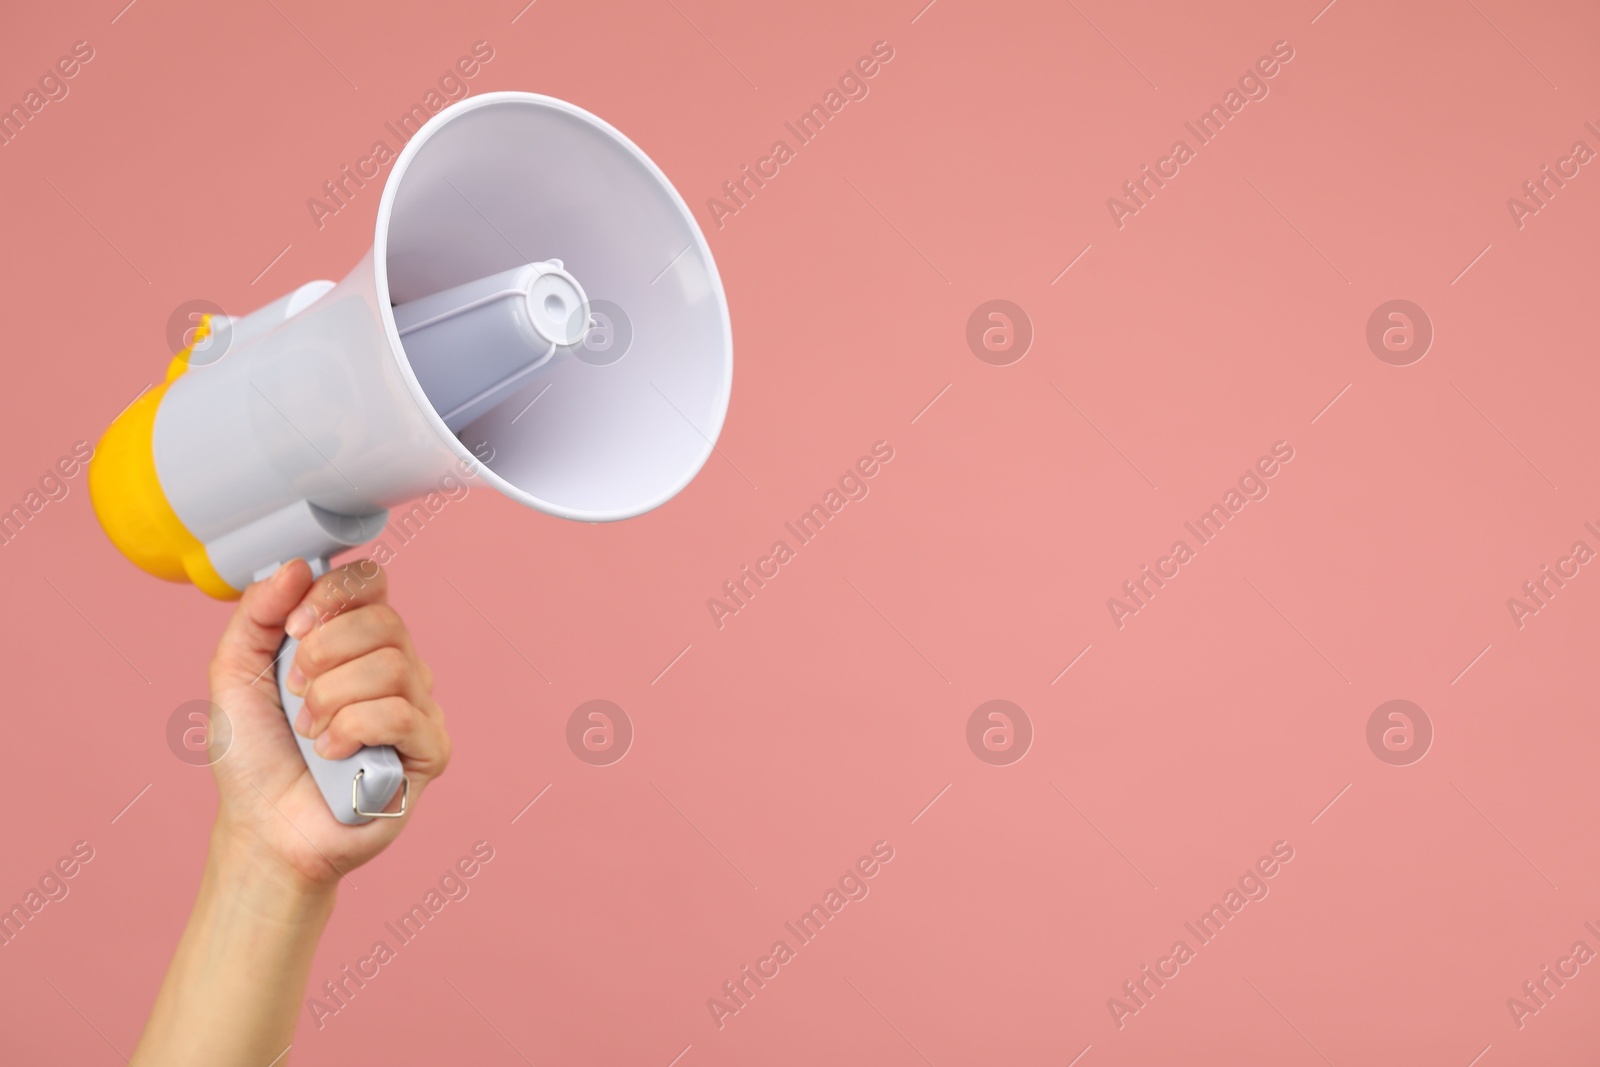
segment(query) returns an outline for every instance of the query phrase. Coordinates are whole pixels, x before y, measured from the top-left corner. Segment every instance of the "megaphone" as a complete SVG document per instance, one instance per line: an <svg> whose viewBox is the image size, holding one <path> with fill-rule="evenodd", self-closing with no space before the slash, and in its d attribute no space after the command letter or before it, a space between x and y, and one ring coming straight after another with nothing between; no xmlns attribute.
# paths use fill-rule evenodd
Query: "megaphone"
<svg viewBox="0 0 1600 1067"><path fill-rule="evenodd" d="M209 316L157 385L119 415L99 442L88 475L95 512L114 545L145 571L229 599L291 558L305 558L322 574L331 555L377 536L391 508L424 494L458 471L470 471L513 500L552 515L592 522L626 519L661 505L687 485L713 451L730 399L732 366L731 328L725 295L708 245L690 210L659 168L620 131L570 103L530 93L496 92L462 100L433 116L399 152L382 192L372 248L342 282L314 281L243 317ZM343 760L324 760L296 733L302 755L337 820L353 825L404 814L408 786L393 748L371 747ZM280 697L291 725L301 704L283 685L297 642L287 637L276 664Z"/></svg>

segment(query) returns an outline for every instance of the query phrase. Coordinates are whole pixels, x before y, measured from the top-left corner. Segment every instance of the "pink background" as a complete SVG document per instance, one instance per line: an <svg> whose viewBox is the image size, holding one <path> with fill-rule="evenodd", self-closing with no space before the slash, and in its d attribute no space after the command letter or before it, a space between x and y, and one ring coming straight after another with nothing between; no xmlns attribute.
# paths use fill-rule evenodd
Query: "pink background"
<svg viewBox="0 0 1600 1067"><path fill-rule="evenodd" d="M294 1063L977 1064L1578 1064L1600 1053L1600 965L1588 965L1519 1029L1505 1003L1600 923L1595 698L1600 581L1588 566L1519 630L1505 602L1600 520L1593 315L1600 180L1588 166L1519 230L1505 202L1600 122L1600 13L1583 4L1456 0L1188 4L734 3L721 0L329 5L290 0L227 6L116 1L19 8L0 37L0 101L15 101L79 39L95 57L0 155L7 256L8 380L0 423L0 501L7 509L163 371L168 314L195 297L245 311L316 277L341 278L371 242L376 185L317 230L305 202L481 39L495 51L470 88L545 92L596 111L653 155L706 225L733 311L738 370L721 452L678 499L637 521L596 527L530 513L478 486L398 552L391 581L448 712L456 758L399 843L347 885L312 972L315 987L354 962L478 840L495 851L470 888L321 1028L303 1012ZM79 839L96 857L0 956L6 1062L115 1063L132 1048L192 899L215 801L209 773L175 760L164 738L173 708L204 695L204 666L229 608L128 566L96 527L81 474L0 553L10 714L0 901L10 904ZM719 631L705 604L880 439L895 456L826 531ZM1226 530L1120 630L1105 603L1280 439L1295 456ZM881 39L895 55L827 129L720 230L704 204ZM719 1031L706 1004L878 840L896 854L855 901ZM1227 128L1119 230L1105 203L1281 39L1295 55ZM1295 850L1269 887L1119 1030L1106 1004L1278 840ZM621 763L587 766L565 744L571 710L600 697L625 708L637 735ZM1422 305L1437 335L1420 363L1388 366L1366 346L1368 315L1397 297ZM1367 718L1388 699L1416 701L1436 731L1426 759L1392 767L1367 747ZM973 309L996 297L1024 307L1036 336L1019 363L982 363L964 340ZM994 767L967 747L967 718L991 698L1018 703L1036 733L1025 759Z"/></svg>

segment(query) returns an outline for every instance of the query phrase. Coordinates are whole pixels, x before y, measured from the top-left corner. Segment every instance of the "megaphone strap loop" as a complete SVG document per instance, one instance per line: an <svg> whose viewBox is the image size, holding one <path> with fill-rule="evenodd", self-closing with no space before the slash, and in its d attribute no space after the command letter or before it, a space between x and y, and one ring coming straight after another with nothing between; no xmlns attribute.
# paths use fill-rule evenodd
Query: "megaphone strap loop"
<svg viewBox="0 0 1600 1067"><path fill-rule="evenodd" d="M352 782L352 807L356 814L363 817L382 818L402 818L406 813L408 804L409 788L409 776L402 775L401 807L397 812L368 812L361 809L359 797L361 782L366 772L366 768L362 768L355 776Z"/></svg>

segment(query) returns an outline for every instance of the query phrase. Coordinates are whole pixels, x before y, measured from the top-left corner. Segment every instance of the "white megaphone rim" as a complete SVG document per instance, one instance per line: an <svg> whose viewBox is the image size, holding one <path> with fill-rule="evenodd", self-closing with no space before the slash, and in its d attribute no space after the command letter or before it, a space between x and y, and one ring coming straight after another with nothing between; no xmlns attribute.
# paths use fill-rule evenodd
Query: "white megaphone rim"
<svg viewBox="0 0 1600 1067"><path fill-rule="evenodd" d="M501 493L541 512L579 521L606 522L631 518L657 508L682 491L703 467L713 451L723 425L731 394L732 372L731 322L726 296L709 244L685 201L655 162L627 136L591 112L565 101L540 94L517 91L498 91L467 98L447 107L422 127L397 156L379 203L373 247L375 286L383 329L399 371L419 409L441 440L470 468ZM701 255L716 298L722 327L722 371L713 424L704 435L705 447L679 480L656 496L632 507L604 510L568 507L529 493L499 475L473 453L453 433L431 403L409 363L394 316L389 284L388 259L389 230L396 198L409 166L426 143L452 120L476 108L515 102L533 104L559 111L593 125L621 145L657 180L681 215Z"/></svg>

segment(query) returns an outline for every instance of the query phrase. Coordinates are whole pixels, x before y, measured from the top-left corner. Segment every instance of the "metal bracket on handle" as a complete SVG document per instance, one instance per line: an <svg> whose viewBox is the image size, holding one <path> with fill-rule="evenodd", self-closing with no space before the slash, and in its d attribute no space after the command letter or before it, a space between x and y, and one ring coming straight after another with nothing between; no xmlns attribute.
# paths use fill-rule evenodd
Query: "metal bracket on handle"
<svg viewBox="0 0 1600 1067"><path fill-rule="evenodd" d="M357 815L370 818L401 818L406 814L409 794L409 776L402 775L401 800L400 809L396 812L369 812L361 810L359 796L361 782L366 773L366 769L362 768L357 773L352 782L352 808Z"/></svg>

